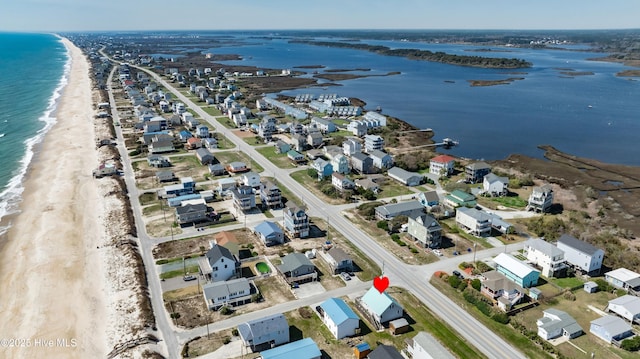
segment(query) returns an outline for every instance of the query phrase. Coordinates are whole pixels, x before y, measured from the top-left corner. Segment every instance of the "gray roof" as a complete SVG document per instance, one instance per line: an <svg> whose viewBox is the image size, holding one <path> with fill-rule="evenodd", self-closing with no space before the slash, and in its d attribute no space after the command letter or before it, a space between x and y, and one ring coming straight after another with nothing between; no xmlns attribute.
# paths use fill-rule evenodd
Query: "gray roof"
<svg viewBox="0 0 640 359"><path fill-rule="evenodd" d="M465 167L475 171L477 170L484 169L490 169L491 167L490 165L484 162L480 161L481 162L476 162L468 165Z"/></svg>
<svg viewBox="0 0 640 359"><path fill-rule="evenodd" d="M625 332L632 330L631 326L624 320L619 317L612 315L607 315L591 321L591 325L595 325L603 327L605 331L609 333L612 337Z"/></svg>
<svg viewBox="0 0 640 359"><path fill-rule="evenodd" d="M193 205L187 205L179 207L176 208L176 213L179 215L188 213L206 211L206 205L202 204L197 204Z"/></svg>
<svg viewBox="0 0 640 359"><path fill-rule="evenodd" d="M238 325L238 332L245 342L253 340L255 338L265 337L269 333L280 330L289 330L288 322L283 314L279 313L258 319L246 322ZM255 346L262 343L253 343Z"/></svg>
<svg viewBox="0 0 640 359"><path fill-rule="evenodd" d="M384 152L380 150L373 150L369 152L369 155L372 157L376 157L381 159L382 158L386 156L390 156L389 154Z"/></svg>
<svg viewBox="0 0 640 359"><path fill-rule="evenodd" d="M198 148L196 151L197 155L201 157L199 158L204 158L207 156L213 156L211 152L205 148Z"/></svg>
<svg viewBox="0 0 640 359"><path fill-rule="evenodd" d="M457 212L460 212L465 214L471 217L479 222L490 221L492 220L492 216L485 212L474 208L462 207L458 208L457 207Z"/></svg>
<svg viewBox="0 0 640 359"><path fill-rule="evenodd" d="M490 173L484 176L485 181L486 180L490 183L499 182L508 184L510 182L509 181L508 177L500 177L494 174L495 173Z"/></svg>
<svg viewBox="0 0 640 359"><path fill-rule="evenodd" d="M481 282L484 286L490 289L494 292L501 289L510 292L515 289L520 293L524 293L524 289L519 285L509 279L501 273L493 270L481 274L487 279Z"/></svg>
<svg viewBox="0 0 640 359"><path fill-rule="evenodd" d="M282 258L282 264L278 267L282 273L291 272L300 267L305 265L314 266L312 262L305 255L301 253L290 253Z"/></svg>
<svg viewBox="0 0 640 359"><path fill-rule="evenodd" d="M548 332L551 332L561 328L568 332L570 335L582 332L584 331L582 329L575 319L565 312L554 308L550 308L544 311L544 312L555 316L559 318L559 320L552 320L551 318L545 317L540 321L544 323L538 327L543 328Z"/></svg>
<svg viewBox="0 0 640 359"><path fill-rule="evenodd" d="M409 211L418 210L422 210L423 208L422 204L418 201L413 200L413 201L402 202L398 203L385 205L376 207L376 211L387 215L391 215L402 212Z"/></svg>
<svg viewBox="0 0 640 359"><path fill-rule="evenodd" d="M157 171L156 173L156 177L160 180L165 180L174 179L175 177L175 175L173 171L167 170L163 170L165 171Z"/></svg>
<svg viewBox="0 0 640 359"><path fill-rule="evenodd" d="M563 251L552 244L541 239L537 238L531 238L525 242L525 244L550 257L554 257L564 255L564 251Z"/></svg>
<svg viewBox="0 0 640 359"><path fill-rule="evenodd" d="M427 202L439 202L439 197L436 191L426 191L428 192L423 192L424 197Z"/></svg>
<svg viewBox="0 0 640 359"><path fill-rule="evenodd" d="M209 261L212 264L216 263L219 259L223 258L227 258L233 261L235 261L235 257L231 254L230 250L223 246L221 246L216 244L211 247L213 248L208 250L205 256Z"/></svg>
<svg viewBox="0 0 640 359"><path fill-rule="evenodd" d="M454 359L455 357L439 342L432 336L428 333L421 331L411 340L415 343L422 348L434 358L441 359Z"/></svg>
<svg viewBox="0 0 640 359"><path fill-rule="evenodd" d="M203 285L203 293L208 303L211 298L224 296L229 297L231 293L236 293L240 292L244 290L246 293L250 293L250 288L249 281L245 278L232 279L234 280L216 282L210 283Z"/></svg>
<svg viewBox="0 0 640 359"><path fill-rule="evenodd" d="M361 161L363 161L370 157L370 156L364 153L360 152L356 153L355 152L352 156L351 154L351 158L354 159Z"/></svg>
<svg viewBox="0 0 640 359"><path fill-rule="evenodd" d="M337 262L341 262L347 260L351 260L351 258L345 251L340 248L337 247L337 246L333 246L327 253L329 255Z"/></svg>
<svg viewBox="0 0 640 359"><path fill-rule="evenodd" d="M631 315L635 316L640 314L640 298L629 294L623 296L609 301L609 305L613 304L621 307L628 311Z"/></svg>
<svg viewBox="0 0 640 359"><path fill-rule="evenodd" d="M578 239L572 236L567 234L563 234L558 240L558 242L575 249L583 253L590 255L594 255L600 249L584 241Z"/></svg>
<svg viewBox="0 0 640 359"><path fill-rule="evenodd" d="M387 345L379 345L376 349L369 353L367 357L369 359L405 359L398 351L395 347Z"/></svg>
<svg viewBox="0 0 640 359"><path fill-rule="evenodd" d="M388 170L388 174L389 176L393 176L402 180L406 182L408 180L413 177L418 177L422 178L423 177L421 174L414 172L407 171L399 167L393 167Z"/></svg>

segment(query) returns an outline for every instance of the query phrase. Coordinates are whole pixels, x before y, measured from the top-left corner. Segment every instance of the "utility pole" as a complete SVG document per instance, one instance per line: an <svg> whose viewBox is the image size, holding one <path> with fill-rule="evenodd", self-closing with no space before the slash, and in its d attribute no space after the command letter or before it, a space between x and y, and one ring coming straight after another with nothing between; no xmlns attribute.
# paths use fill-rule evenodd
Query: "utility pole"
<svg viewBox="0 0 640 359"><path fill-rule="evenodd" d="M474 242L474 252L473 261L475 267L476 257L476 252L477 242Z"/></svg>

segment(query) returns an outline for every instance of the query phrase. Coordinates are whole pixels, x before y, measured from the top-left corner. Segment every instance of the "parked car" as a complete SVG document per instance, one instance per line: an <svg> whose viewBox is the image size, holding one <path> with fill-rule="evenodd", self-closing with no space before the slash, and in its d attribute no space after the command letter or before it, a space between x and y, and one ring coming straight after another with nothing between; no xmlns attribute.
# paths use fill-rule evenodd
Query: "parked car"
<svg viewBox="0 0 640 359"><path fill-rule="evenodd" d="M454 269L453 274L456 276L461 279L463 279L464 278L462 274L459 271L455 270Z"/></svg>
<svg viewBox="0 0 640 359"><path fill-rule="evenodd" d="M192 275L185 275L183 278L184 281L192 281L197 279L196 276Z"/></svg>
<svg viewBox="0 0 640 359"><path fill-rule="evenodd" d="M341 272L340 274L342 278L346 281L350 281L351 279L351 278L349 274L345 272Z"/></svg>

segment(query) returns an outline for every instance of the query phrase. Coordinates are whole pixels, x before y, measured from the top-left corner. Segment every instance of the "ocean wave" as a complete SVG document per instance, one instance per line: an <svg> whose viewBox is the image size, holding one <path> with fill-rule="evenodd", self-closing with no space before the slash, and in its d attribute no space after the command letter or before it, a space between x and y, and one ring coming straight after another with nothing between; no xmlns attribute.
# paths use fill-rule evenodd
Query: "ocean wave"
<svg viewBox="0 0 640 359"><path fill-rule="evenodd" d="M20 165L15 174L10 180L5 188L0 194L0 222L6 215L17 213L19 204L22 198L21 196L24 190L23 181L34 155L34 147L41 142L46 134L53 126L57 121L55 115L59 101L67 84L71 68L71 56L70 51L65 45L65 52L66 60L63 69L63 73L48 102L48 106L38 120L44 123L44 126L32 137L25 140L24 142L26 146L25 153L21 160L19 161ZM0 236L8 230L8 226L0 226ZM63 43L61 37L57 36L60 42Z"/></svg>

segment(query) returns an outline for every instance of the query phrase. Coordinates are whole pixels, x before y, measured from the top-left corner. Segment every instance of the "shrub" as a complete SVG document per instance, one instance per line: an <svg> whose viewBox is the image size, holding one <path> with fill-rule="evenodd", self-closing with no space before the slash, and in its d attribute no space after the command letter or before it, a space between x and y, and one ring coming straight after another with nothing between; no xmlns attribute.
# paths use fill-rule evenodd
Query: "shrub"
<svg viewBox="0 0 640 359"><path fill-rule="evenodd" d="M564 299L572 301L575 301L576 299L576 297L574 293L568 290L566 290L563 294Z"/></svg>
<svg viewBox="0 0 640 359"><path fill-rule="evenodd" d="M627 339L623 340L621 344L621 348L628 351L636 351L640 350L640 336L636 336L631 339Z"/></svg>
<svg viewBox="0 0 640 359"><path fill-rule="evenodd" d="M476 291L480 291L481 289L481 282L480 280L476 278L471 281L471 287L475 289Z"/></svg>
<svg viewBox="0 0 640 359"><path fill-rule="evenodd" d="M461 280L457 287L458 290L461 291L462 291L467 288L468 284L465 280Z"/></svg>
<svg viewBox="0 0 640 359"><path fill-rule="evenodd" d="M306 319L310 319L313 315L313 311L310 308L306 307L300 307L298 311L302 318Z"/></svg>
<svg viewBox="0 0 640 359"><path fill-rule="evenodd" d="M225 345L230 343L231 341L231 340L228 336L224 338L223 342Z"/></svg>
<svg viewBox="0 0 640 359"><path fill-rule="evenodd" d="M479 311L482 313L486 316L491 316L492 312L492 308L486 302L482 301L479 301L475 304Z"/></svg>
<svg viewBox="0 0 640 359"><path fill-rule="evenodd" d="M475 305L478 301L478 298L475 296L473 292L466 290L463 292L463 296L465 300L471 304Z"/></svg>
<svg viewBox="0 0 640 359"><path fill-rule="evenodd" d="M392 240L396 242L400 239L400 236L397 234L392 234L391 237Z"/></svg>
<svg viewBox="0 0 640 359"><path fill-rule="evenodd" d="M239 332L237 328L234 328L232 331L232 335L235 336L239 336Z"/></svg>
<svg viewBox="0 0 640 359"><path fill-rule="evenodd" d="M377 228L384 229L382 230L388 231L388 222L385 220L381 220L377 222Z"/></svg>
<svg viewBox="0 0 640 359"><path fill-rule="evenodd" d="M500 313L495 313L491 318L495 321L502 324L508 324L510 319L508 315L506 313L498 312Z"/></svg>
<svg viewBox="0 0 640 359"><path fill-rule="evenodd" d="M454 275L450 276L449 275L448 280L447 278L448 282L452 288L457 288L459 285L461 281L457 276L452 276Z"/></svg>
<svg viewBox="0 0 640 359"><path fill-rule="evenodd" d="M224 315L229 315L233 312L231 308L227 306L225 306L221 308L220 312Z"/></svg>
<svg viewBox="0 0 640 359"><path fill-rule="evenodd" d="M420 252L415 248L411 247L410 249L411 253L412 253L416 254Z"/></svg>

